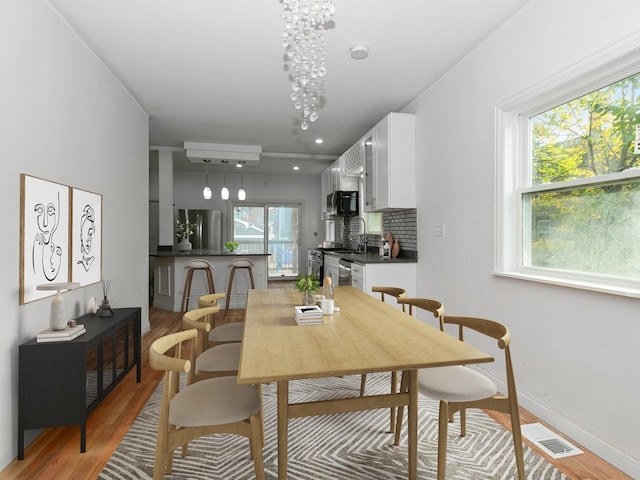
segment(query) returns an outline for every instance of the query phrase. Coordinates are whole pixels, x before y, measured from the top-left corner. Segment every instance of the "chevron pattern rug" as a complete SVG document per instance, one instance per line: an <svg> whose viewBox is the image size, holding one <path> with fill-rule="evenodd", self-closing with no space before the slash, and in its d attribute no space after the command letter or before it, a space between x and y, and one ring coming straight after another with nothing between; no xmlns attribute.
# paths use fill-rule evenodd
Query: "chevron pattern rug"
<svg viewBox="0 0 640 480"><path fill-rule="evenodd" d="M408 475L408 461L405 418L404 436L399 447L393 446L393 437L389 432L389 410L379 410L294 419L289 422L289 480L373 480L406 479ZM467 413L467 437L458 437L459 425L450 425L447 462L447 480L517 479L512 436L481 411L472 410ZM229 435L213 435L189 443L189 456L181 458L179 448L174 453L173 475L166 475L166 479L248 480L255 478L247 438ZM160 384L100 474L99 480L152 479L157 423L161 390ZM418 479L435 479L437 470L437 402L421 397L419 406L418 457ZM360 376L348 376L290 382L290 400L307 401L358 395ZM265 476L269 480L277 478L276 384L263 386L266 442L264 450ZM556 480L568 478L525 444L524 456L527 479ZM367 394L389 392L389 374L369 374L367 378Z"/></svg>

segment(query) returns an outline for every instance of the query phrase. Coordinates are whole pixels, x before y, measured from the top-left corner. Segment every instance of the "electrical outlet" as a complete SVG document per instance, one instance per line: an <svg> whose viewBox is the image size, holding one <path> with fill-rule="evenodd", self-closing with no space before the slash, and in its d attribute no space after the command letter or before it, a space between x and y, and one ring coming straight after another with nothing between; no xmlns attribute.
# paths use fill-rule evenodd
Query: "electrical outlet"
<svg viewBox="0 0 640 480"><path fill-rule="evenodd" d="M434 227L434 236L437 237L444 237L445 235L445 229L444 224L435 224Z"/></svg>

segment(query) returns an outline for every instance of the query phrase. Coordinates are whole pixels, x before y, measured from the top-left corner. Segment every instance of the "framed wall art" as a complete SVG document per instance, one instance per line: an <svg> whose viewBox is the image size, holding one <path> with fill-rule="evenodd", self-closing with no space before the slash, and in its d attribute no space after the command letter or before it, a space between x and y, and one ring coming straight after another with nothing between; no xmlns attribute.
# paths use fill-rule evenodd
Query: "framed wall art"
<svg viewBox="0 0 640 480"><path fill-rule="evenodd" d="M71 282L78 282L82 286L100 282L102 277L102 195L75 188L71 188L71 216Z"/></svg>
<svg viewBox="0 0 640 480"><path fill-rule="evenodd" d="M40 284L66 282L70 281L69 260L70 262L69 240L70 212L70 187L24 174L21 174L20 229L20 272L19 303L23 304L52 295L52 291L37 291L36 286Z"/></svg>

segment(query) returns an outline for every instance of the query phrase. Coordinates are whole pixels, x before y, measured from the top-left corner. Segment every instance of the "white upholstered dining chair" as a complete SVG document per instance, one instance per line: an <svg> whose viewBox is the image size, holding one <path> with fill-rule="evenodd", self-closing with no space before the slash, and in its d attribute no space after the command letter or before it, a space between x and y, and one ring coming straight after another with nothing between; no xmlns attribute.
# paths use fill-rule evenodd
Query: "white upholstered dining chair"
<svg viewBox="0 0 640 480"><path fill-rule="evenodd" d="M164 383L158 423L157 441L154 468L154 480L164 479L165 472L171 474L173 466L173 451L179 446L183 446L182 455L186 456L188 441L215 433L237 434L248 438L257 480L265 480L264 472L261 431L261 401L257 389L251 385L238 385L236 376L231 376L206 379L189 385L180 391L180 374L189 372L193 366L191 360L182 359L183 343L196 341L198 334L196 328L161 337L154 341L149 350L149 361L152 369L165 371ZM165 353L173 349L175 355L171 356ZM191 345L192 350L196 347Z"/></svg>
<svg viewBox="0 0 640 480"><path fill-rule="evenodd" d="M522 440L516 389L510 351L511 336L507 327L495 321L473 317L445 316L440 319L444 330L444 325L457 325L459 339L464 341L464 329L469 329L497 340L497 348L504 350L507 396L500 394L494 382L479 372L466 366L451 366L425 369L419 370L419 392L428 397L439 401L438 460L438 480L445 480L448 423L452 421L455 413L460 412L460 436L466 436L466 409L475 408L498 411L510 415L517 471L519 480L525 480ZM395 445L399 443L402 421L402 409L399 410L395 435ZM401 391L407 391L404 381L401 386Z"/></svg>

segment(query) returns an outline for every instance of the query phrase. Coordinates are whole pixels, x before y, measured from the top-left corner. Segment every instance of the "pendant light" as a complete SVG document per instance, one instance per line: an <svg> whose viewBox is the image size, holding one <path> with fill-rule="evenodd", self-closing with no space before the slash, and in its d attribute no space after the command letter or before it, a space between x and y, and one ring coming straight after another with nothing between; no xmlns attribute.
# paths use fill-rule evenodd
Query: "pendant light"
<svg viewBox="0 0 640 480"><path fill-rule="evenodd" d="M223 178L223 186L221 190L221 199L224 200L228 200L229 198L229 190L226 185L226 165L229 163L228 160L222 160L221 162L223 165L223 173L224 171Z"/></svg>
<svg viewBox="0 0 640 480"><path fill-rule="evenodd" d="M246 198L246 192L243 187L243 173L241 169L241 185L239 190L238 191L238 200L243 202ZM242 168L245 162L243 161L239 161L237 165L237 167Z"/></svg>
<svg viewBox="0 0 640 480"><path fill-rule="evenodd" d="M205 159L203 160L206 165L206 184L204 188L203 189L203 196L205 200L209 200L212 196L212 192L210 186L209 188L208 169L209 163L212 161L209 159Z"/></svg>

